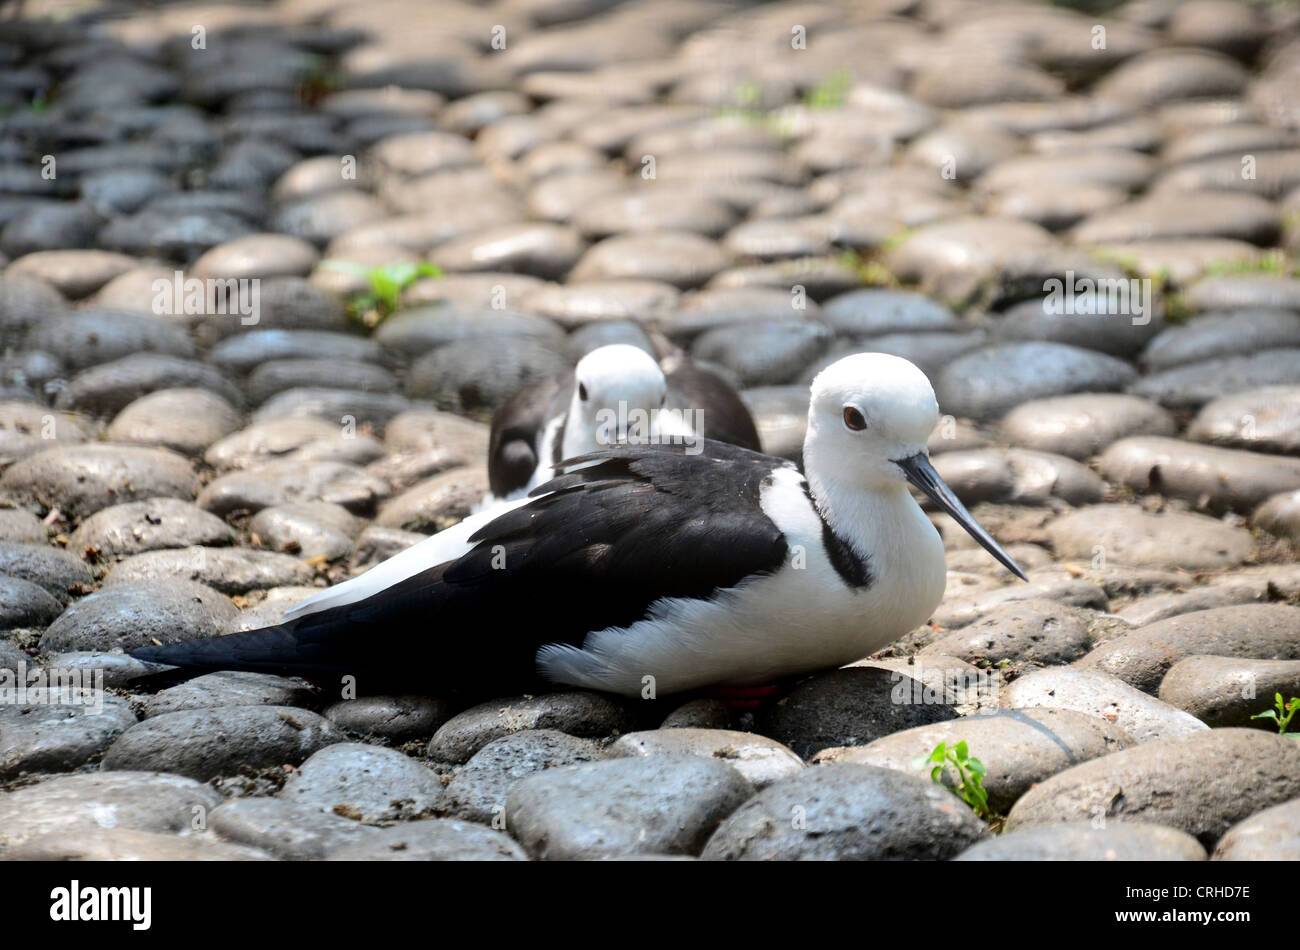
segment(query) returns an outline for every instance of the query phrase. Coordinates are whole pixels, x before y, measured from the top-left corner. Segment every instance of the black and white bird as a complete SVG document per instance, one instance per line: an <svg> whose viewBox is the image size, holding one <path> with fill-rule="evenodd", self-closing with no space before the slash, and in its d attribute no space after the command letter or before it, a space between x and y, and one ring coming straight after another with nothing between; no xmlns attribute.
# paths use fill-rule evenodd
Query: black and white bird
<svg viewBox="0 0 1300 950"><path fill-rule="evenodd" d="M925 446L939 415L928 378L909 361L883 354L856 354L832 364L813 381L804 456L806 477L788 462L714 440L699 445L625 444L556 465L556 477L504 510L482 513L415 545L371 570L294 607L277 627L132 651L141 659L193 668L263 671L327 681L351 673L359 688L397 683L422 692L500 695L560 684L630 695L679 693L705 687L749 687L856 661L926 622L941 599L947 581L943 546L937 530L907 489L909 483L928 495L1000 562L1023 580L1023 571L977 523L932 468Z"/></svg>
<svg viewBox="0 0 1300 950"><path fill-rule="evenodd" d="M560 461L601 450L619 441L693 440L705 437L759 451L759 437L752 418L737 394L722 378L679 355L668 356L662 364L644 350L628 344L611 344L594 349L579 361L573 372L547 377L522 387L494 413L490 433L488 471L490 493L483 507L499 501L518 499L552 477Z"/></svg>

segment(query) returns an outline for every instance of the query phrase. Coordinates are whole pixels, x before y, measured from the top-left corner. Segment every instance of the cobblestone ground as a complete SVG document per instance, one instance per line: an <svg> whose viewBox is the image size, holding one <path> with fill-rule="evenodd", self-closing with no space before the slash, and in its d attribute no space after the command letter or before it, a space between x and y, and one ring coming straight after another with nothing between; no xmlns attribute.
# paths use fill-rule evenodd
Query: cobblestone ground
<svg viewBox="0 0 1300 950"><path fill-rule="evenodd" d="M1294 5L1138 0L1097 11L964 0L877 0L854 4L509 0L500 3L292 0L264 5L160 6L11 3L0 26L0 665L0 857L523 859L649 853L715 858L1300 857L1300 745L1255 715L1300 693L1300 408L1300 12ZM123 649L263 626L290 605L461 519L485 489L486 417L518 386L610 341L680 346L742 388L771 454L798 455L811 375L842 354L871 349L907 356L933 379L945 417L930 444L937 468L1030 574L1018 583L949 521L935 516L949 550L949 589L931 623L874 657L806 680L766 707L738 712L713 700L630 702L582 692L504 699L466 710L435 696L342 697L298 681L257 674L213 674L156 691L130 685L140 666ZM962 741L987 766L988 822L914 764L940 743ZM104 676L96 694L51 682L49 671Z"/></svg>

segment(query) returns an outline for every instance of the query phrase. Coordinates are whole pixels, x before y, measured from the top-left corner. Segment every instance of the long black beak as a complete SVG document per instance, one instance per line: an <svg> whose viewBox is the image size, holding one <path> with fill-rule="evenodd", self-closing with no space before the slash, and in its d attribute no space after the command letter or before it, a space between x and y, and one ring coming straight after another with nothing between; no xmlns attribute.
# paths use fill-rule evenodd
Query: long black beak
<svg viewBox="0 0 1300 950"><path fill-rule="evenodd" d="M910 457L894 461L901 468L909 482L923 492L955 520L983 547L996 559L1020 579L1028 581L1025 573L991 536L981 527L932 466L927 454L919 453Z"/></svg>

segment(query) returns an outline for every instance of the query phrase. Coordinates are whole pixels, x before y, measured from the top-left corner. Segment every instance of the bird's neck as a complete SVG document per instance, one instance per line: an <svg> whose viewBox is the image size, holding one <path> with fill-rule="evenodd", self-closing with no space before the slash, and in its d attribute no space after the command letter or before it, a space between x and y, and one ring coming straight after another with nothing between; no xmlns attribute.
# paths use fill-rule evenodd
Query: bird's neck
<svg viewBox="0 0 1300 950"><path fill-rule="evenodd" d="M810 473L808 479L810 493L819 514L837 537L851 545L864 558L880 551L882 543L896 535L903 526L915 522L917 515L924 517L902 482L868 487Z"/></svg>

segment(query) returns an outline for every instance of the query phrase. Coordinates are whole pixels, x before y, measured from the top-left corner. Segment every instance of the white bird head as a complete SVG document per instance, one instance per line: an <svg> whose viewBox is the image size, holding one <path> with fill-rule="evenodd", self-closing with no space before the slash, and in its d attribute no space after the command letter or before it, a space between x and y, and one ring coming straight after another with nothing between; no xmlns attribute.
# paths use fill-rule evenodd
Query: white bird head
<svg viewBox="0 0 1300 950"><path fill-rule="evenodd" d="M858 353L836 361L817 375L812 384L804 460L809 479L813 486L833 484L851 491L881 492L900 489L908 482L926 494L1007 568L1024 580L1024 572L970 514L929 463L927 442L939 419L938 404L930 381L918 367L903 358L881 353Z"/></svg>
<svg viewBox="0 0 1300 950"><path fill-rule="evenodd" d="M602 433L611 432L608 421L612 412L615 419L625 419L634 411L648 414L661 408L666 398L667 386L664 374L656 360L642 349L628 344L612 344L592 350L578 362L574 372L574 390L565 427L563 450L565 458L603 449ZM622 433L613 432L616 438Z"/></svg>

